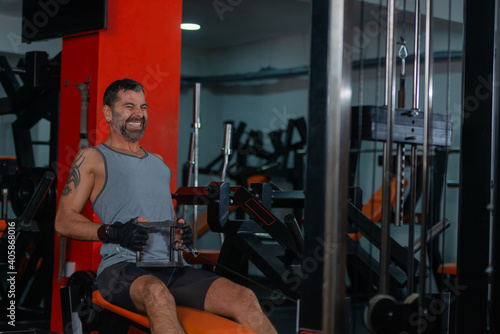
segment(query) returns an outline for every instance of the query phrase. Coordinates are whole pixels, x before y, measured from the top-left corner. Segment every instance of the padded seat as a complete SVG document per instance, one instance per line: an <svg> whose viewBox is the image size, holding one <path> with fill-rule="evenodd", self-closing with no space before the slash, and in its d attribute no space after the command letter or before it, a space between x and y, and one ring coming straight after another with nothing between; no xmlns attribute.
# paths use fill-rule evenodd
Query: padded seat
<svg viewBox="0 0 500 334"><path fill-rule="evenodd" d="M457 275L457 264L455 263L445 263L438 266L437 272L441 274L456 275Z"/></svg>
<svg viewBox="0 0 500 334"><path fill-rule="evenodd" d="M382 196L383 186L381 186L370 198L367 203L363 205L362 210L363 214L369 218L376 223L380 222L382 217ZM390 196L391 208L394 206L396 199L396 178L391 178L391 192ZM405 190L409 182L405 178L402 183Z"/></svg>
<svg viewBox="0 0 500 334"><path fill-rule="evenodd" d="M203 311L181 306L177 306L177 312L179 321L187 334L209 334L222 333L255 334L255 332L249 329L244 326L225 318ZM136 313L130 311L110 303L104 299L97 289L93 292L92 297L93 302L97 305L144 327L149 328L149 320L146 316Z"/></svg>

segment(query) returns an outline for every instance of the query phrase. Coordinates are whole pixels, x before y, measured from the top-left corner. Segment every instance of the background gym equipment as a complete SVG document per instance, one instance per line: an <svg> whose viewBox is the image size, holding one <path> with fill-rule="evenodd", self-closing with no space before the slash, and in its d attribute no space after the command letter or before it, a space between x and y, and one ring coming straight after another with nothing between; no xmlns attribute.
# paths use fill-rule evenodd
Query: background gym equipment
<svg viewBox="0 0 500 334"><path fill-rule="evenodd" d="M278 129L270 132L268 136L271 143L273 151L267 151L264 147L264 140L262 131L258 130L247 130L247 125L243 122L239 123L235 130L231 130L232 134L232 139L230 145L231 151L235 153L228 158L227 177L233 179L238 185L247 186L249 177L256 175L262 175L271 179L278 178L283 178L292 184L293 189L298 190L303 189L304 185L303 177L304 173L304 162L307 132L307 127L305 118L302 117L288 120L286 129ZM223 170L225 155L222 153L204 167L200 169L200 173L211 175L218 174ZM261 161L259 165L250 165L249 160L251 161L253 157L258 157ZM229 125L233 128L232 122L225 122ZM292 163L288 163L292 157Z"/></svg>
<svg viewBox="0 0 500 334"><path fill-rule="evenodd" d="M421 320L428 307L423 298L431 297L428 279L441 280L434 270L435 265L427 266L428 256L434 262L436 239L430 239L432 226L440 221L445 223L438 230L447 226L436 203L440 203L443 185L443 168L439 167L440 149L445 152L450 145L452 124L448 108L441 116L433 112L433 80L432 17L432 1L426 1L424 109L419 109L419 83L414 84L416 105L406 111L402 102L396 103L396 31L403 26L399 57L403 68L408 57L408 49L400 50L405 45L406 1L396 9L394 1L387 1L387 7L365 6L365 1L355 4L343 1L332 1L328 3L313 2L313 16L311 54L316 55L310 66L310 91L312 95L309 106L309 127L308 152L314 147L315 153L307 156L307 166L304 226L306 256L314 258L314 249L323 241L326 249L331 249L328 260L321 262L320 270L314 271L303 282L300 302L299 331L338 333L348 333L357 322L345 322L345 314L351 314L358 304L375 294L390 295L394 303L402 306L404 298L418 289L417 319ZM373 144L374 158L383 145L382 165L382 209L381 226L374 225L360 210L358 196L348 193L349 187L359 187L360 174L371 173L359 159L363 148L361 141L384 140L382 145ZM371 83L375 82L375 91L370 87L367 91L376 93L367 100L364 89L365 62L364 47L355 50L356 42L377 43L377 58L370 64L377 69L370 73ZM392 239L390 229L392 222L399 226L406 221L410 224L409 246L401 252ZM346 237L346 230L358 231L360 221L369 238L376 234L378 241L353 249L353 240ZM408 160L403 151L405 144L412 147L409 197L403 204L404 165ZM415 238L412 231L417 216L416 205L421 197L422 213L418 216L422 234L419 262L414 257ZM420 46L420 1L416 1L415 8L415 45ZM417 46L414 51L414 81L420 76L420 50ZM360 31L353 43L353 7L361 14L354 17ZM396 207L393 212L391 197L392 179L396 178ZM369 24L375 24L385 34L369 35ZM366 321L372 331L385 332L381 327L375 328L369 311ZM401 90L399 95L404 99L405 68L400 77ZM371 175L373 184L379 180L374 170L379 169L375 159ZM371 263L375 269L361 281L363 268L370 268ZM355 62L359 75L356 82L351 73ZM336 48L338 44L353 52L339 52ZM398 325L391 323L394 331L408 330ZM358 106L355 110L351 105L357 100L351 94L358 94ZM349 171L345 163L349 150L351 157ZM404 267L398 276L394 276L394 267ZM376 17L365 23L365 13ZM366 303L368 309L374 310L376 303ZM350 281L346 290L346 266ZM323 283L322 294L314 288ZM380 250L376 255L370 254L374 247ZM346 304L346 294L351 297L351 304ZM421 156L422 166L418 165L417 156ZM363 105L369 99L373 107ZM420 123L419 130L410 128ZM367 193L375 193L374 186ZM405 122L411 127L404 130ZM357 224L347 225L348 220Z"/></svg>
<svg viewBox="0 0 500 334"><path fill-rule="evenodd" d="M61 59L60 54L50 59L47 53L36 51L26 53L25 57L17 63L18 71L13 70L4 56L0 56L0 82L8 96L0 99L1 110L0 114L16 114L16 119L12 125L17 163L18 167L35 167L35 161L33 145L49 145L49 156L46 163L50 164L56 160L56 148L58 124L59 87ZM37 142L32 140L30 129L42 119L50 121L50 137L48 142ZM18 84L20 79L23 85Z"/></svg>
<svg viewBox="0 0 500 334"><path fill-rule="evenodd" d="M0 82L7 96L0 100L0 115L13 114L16 118L12 125L13 136L16 158L3 160L0 176L2 192L2 219L8 219L8 202L17 218L15 220L23 219L22 229L16 233L16 266L19 266L16 277L16 329L28 328L49 329L50 324L52 293L54 228L53 223L55 215L56 195L54 176L57 151L59 90L61 58L60 54L50 59L47 53L38 51L27 52L19 61L16 68L12 68L4 56L0 56ZM49 122L50 128L48 141L32 141L31 129L43 119ZM48 147L47 156L37 155L42 161L35 161L34 147L44 146ZM0 329L12 329L5 318L0 320ZM43 196L33 201L40 187L45 188ZM1 302L2 307L9 301L3 294ZM2 268L6 268L6 263L3 258L6 252L2 251ZM29 211L35 213L34 217L23 216ZM52 175L49 184L45 190L48 175ZM2 250L6 249L6 240L2 240ZM6 290L6 284L1 284L2 291ZM7 274L2 270L2 278Z"/></svg>
<svg viewBox="0 0 500 334"><path fill-rule="evenodd" d="M385 275L389 280L389 290L391 294L397 289L396 295L386 298L385 295L377 296L370 304L365 300L358 302L359 298L373 297L378 291L381 278L375 274L379 269L378 260L372 262L375 256L369 252L376 248L374 242L368 241L374 233L370 233L372 226L376 226L375 233L380 233L380 227L362 217L359 213L362 208L362 201L358 201L358 195L351 196L351 186L358 187L359 172L350 167L346 172L344 164L350 160L353 167L352 153L347 159L346 149L352 152L356 144L352 134L347 133L352 126L344 126L353 120L351 101L357 101L359 115L361 120L363 108L367 108L364 102L368 101L374 112L395 109L383 107L389 104L405 110L409 110L422 116L422 112L418 103L414 103L411 109L406 109L399 101L395 101L395 93L398 89L394 85L386 91L394 92L393 102L381 101L380 87L385 83L398 82L398 62L401 61L401 69L409 65L412 59L414 63L414 79L420 76L420 55L425 55L417 47L400 50L407 42L409 47L412 38L410 34L402 34L402 40L395 31L387 31L393 43L386 48L395 51L390 57L383 56L377 51L376 59L366 59L367 51L375 51L362 48L353 50L352 34L357 32L351 24L350 19L358 20L362 39L354 41L364 46L363 42L379 43L377 49L383 49L380 43L381 36L385 34L382 29L386 27L397 30L406 25L415 23L416 35L420 36L420 20L424 17L415 9L415 18L407 20L406 1L395 3L405 7L396 7L395 19L387 12L384 3L366 2L362 0L351 3L339 0L325 1L312 1L313 15L311 41L312 48L310 74L311 82L310 97L310 113L308 118L307 135L309 150L307 158L306 190L307 198L302 194L301 198L286 198L290 205L305 206L303 214L295 214L296 219L304 230L304 245L303 250L305 258L316 259L320 269L308 272L308 277L301 281L301 288L298 329L309 332L330 331L337 333L346 333L352 323L350 316L356 317L357 308L361 304L372 309L374 318L367 321L373 331L384 332L388 328L406 326L392 322L395 308L399 318L407 318L408 314L419 300L414 298L408 305L404 297L422 286L418 281L424 275L417 267L426 261L413 262L408 260L406 265L408 272L397 269L398 265L393 266L392 261L405 263L393 248L393 239L385 237L384 244L388 242L393 250L385 253L384 262L389 259L389 268ZM444 94L434 94L436 111L446 110L457 114L462 123L461 153L459 185L458 204L460 208L457 264L456 268L457 286L463 286L467 288L451 294L450 298L441 300L445 304L457 308L449 313L445 312L443 318L450 314L450 327L442 326L444 331L469 333L489 331L497 332L499 318L493 315L498 314L498 276L493 269L498 266L498 232L496 227L498 223L498 214L493 208L498 206L498 188L492 185L498 184L498 158L495 154L498 149L498 119L494 116L498 108L497 88L492 78L498 77L494 71L498 70L495 48L499 43L496 34L498 21L497 4L493 2L476 2L468 0L463 5L465 16L464 27L465 52L456 58L463 60L463 94L462 101L456 106L450 104L450 99ZM413 254L416 244L413 228L417 229L420 222L427 220L427 225L430 232L433 223L446 222L441 211L445 209L436 205L440 198L448 196L441 186L446 185L446 165L448 150L446 146L439 148L431 146L425 155L419 143L394 144L393 152L381 158L381 163L392 168L391 173L403 170L403 163L411 169L410 174L397 173L395 183L399 188L404 177L409 180L409 194L405 193L404 203L397 200L393 206L401 208L388 209L384 205L384 219L401 225L400 213L403 213L403 230L408 228L408 248L402 252L403 256L408 255L409 260L414 260ZM68 87L75 90L74 83L86 81L87 69L80 71L81 68L93 63L109 66L109 72L122 73L119 68L114 67L114 63L105 61L101 63L92 54L95 44L109 45L109 40L101 40L94 34L92 38L87 35L82 47L76 47L70 41L65 43L65 51L69 60L74 59L70 66L71 70ZM434 270L436 264L441 264L445 259L444 248L456 246L440 237L431 240L426 238L422 248L428 260L425 270L426 291L445 291L451 288L445 285L451 282L442 279ZM65 151L64 144L76 148L78 130L73 128L62 136L60 150L60 164L64 167L64 159L71 154ZM368 232L358 242L346 237L347 233L360 231L349 217L349 213L359 215L362 226L366 225ZM91 102L89 123L92 127L89 132L92 143L96 143L103 139L92 130L99 130L97 117L92 112L96 110L95 102ZM442 27L449 24L448 31L452 25L461 26L461 18L451 21L452 2L449 1L449 19L446 23L446 13L441 12L437 20ZM314 250L321 245L327 245L327 249L336 249L329 260L315 258ZM456 57L451 50L433 54L426 46L425 57L443 60ZM63 125L70 128L74 122L78 128L79 123L67 116L77 114L63 102L63 110L72 110L62 115ZM225 228L230 228L232 219L225 220L222 211L227 212L224 208L224 204L212 204L221 218L214 219L221 223L226 221ZM431 208L426 212L427 218L423 217L416 202L427 196ZM405 91L403 86L410 87L410 80L404 77L403 70L399 76L400 90L400 100L404 100ZM368 282L369 289L364 289L365 284L357 282L344 282L343 277L352 276L354 271L356 278L360 278L365 271L364 280ZM96 79L96 85L90 86L89 95L97 97L97 87L102 87L109 78L105 73L105 79ZM258 148L263 138L255 130L247 148ZM266 152L270 155L263 154L271 163L265 165L268 172L279 170L275 163L271 161L275 152ZM240 226L262 232L262 228L255 222L241 222ZM150 50L149 54L152 63L163 63L154 55L171 50ZM18 159L30 169L29 150L25 150ZM337 53L337 49L352 50L355 57L346 59ZM388 80L381 79L385 58L392 58L393 63L387 62ZM362 34L367 25L380 30L377 36ZM280 252L285 252L282 245L268 237L268 233L261 236L260 242L264 243L264 237L269 238L267 242L276 244ZM418 102L419 88L432 83L428 81L422 85L414 84L414 102ZM83 251L89 258L94 257L97 246L91 245ZM8 75L20 75L16 69L0 71L0 77L4 78ZM6 110L12 110L11 100L1 100L2 113ZM427 305L430 301L439 302L432 294L426 293L426 297L420 305ZM375 179L373 189L362 188L365 195L374 194L379 181ZM14 172L10 171L3 176L2 185L9 184ZM272 211L259 198L255 197L252 188L250 191L256 202L268 211ZM371 83L376 81L374 90L366 84L363 91L363 80L370 76ZM380 122L372 121L373 127L386 126L387 113ZM51 314L57 323L60 311L56 306ZM76 261L73 253L69 252L66 260L79 263L89 263ZM443 64L437 73L445 76L447 64ZM424 162L431 167L426 176L421 166ZM392 181L390 185L384 184L384 198L388 196L387 188L393 189ZM235 201L230 191L238 190L228 186L229 190L228 201ZM360 70L368 65L374 70L369 74ZM173 141L175 145L177 132L170 130L161 132L173 133ZM18 125L25 128L30 121L22 120ZM359 154L363 154L367 151L359 142ZM8 201L5 196L10 197L11 191L3 194L3 204ZM281 195L277 193L270 195L274 202ZM18 88L12 86L5 90L9 94ZM398 127L398 119L399 115L395 115L394 130ZM353 69L358 70L359 78L350 74ZM415 1L415 8L420 10L421 1ZM422 185L424 178L429 187L426 191ZM366 165L366 160L359 160L356 165ZM422 38L414 38L416 46L420 40L424 41L422 34ZM168 24L176 20L163 20L162 24ZM23 181L23 188L28 186L31 181ZM405 157L403 149L412 148ZM136 29L128 29L127 34L135 33ZM23 135L16 134L20 143L23 139ZM79 248L79 243L73 243L72 249ZM380 146L374 145L374 151L378 151ZM167 110L178 110L175 105ZM262 166L251 166L262 171ZM118 21L113 17L109 24ZM408 76L411 71L407 69L404 73ZM377 17L367 17L375 12ZM374 163L374 169L379 169L379 165ZM176 50L175 43L168 43ZM19 198L26 198L21 191ZM106 54L100 50L94 54ZM160 95L167 96L165 89ZM428 29L432 30L432 26L429 21ZM26 98L21 101L26 103L30 100ZM489 235L493 225L493 236ZM213 167L212 172L221 170ZM72 101L79 101L79 98L72 98ZM364 247L362 242L367 242L368 246ZM492 174L496 175L492 184ZM147 81L156 85L159 82ZM170 90L177 94L176 88ZM352 146L345 145L348 140ZM381 319L375 313L382 314ZM457 123L452 127L457 130ZM360 138L363 131L358 131ZM162 145L168 141L161 140ZM168 78L160 78L166 82ZM143 31L142 36L148 36ZM430 39L426 44L432 44ZM116 65L122 62L116 60ZM307 67L302 73L307 73ZM63 85L65 80L59 80ZM450 221L453 226L456 221ZM363 271L363 266L369 269ZM443 120L449 119L444 115ZM141 7L148 7L141 3ZM79 40L79 36L72 41ZM333 45L334 49L327 49ZM55 293L59 293L56 286ZM429 98L426 103L432 102ZM271 207L277 204L272 202ZM80 104L76 102L78 109ZM373 117L374 121L379 117ZM446 133L442 138L446 139ZM172 73L176 74L175 68ZM439 36L444 38L445 34ZM433 278L432 287L430 283ZM399 40L400 44L395 43Z"/></svg>
<svg viewBox="0 0 500 334"><path fill-rule="evenodd" d="M30 199L25 203L23 212L15 219L6 219L6 229L2 231L0 239L0 248L1 252L0 263L2 282L7 283L0 286L0 304L2 308L7 309L12 306L14 300L15 314L13 319L6 317L0 321L0 330L12 329L12 323L21 328L36 326L42 328L48 326L48 318L50 302L50 296L47 292L51 284L52 258L53 254L50 247L45 244L53 235L53 230L49 220L50 214L38 215L38 209L49 210L47 205L43 206L44 201L49 203L54 211L55 202L49 199L51 186L55 178L55 174L49 171L45 171L38 181ZM27 192L32 189L28 188Z"/></svg>
<svg viewBox="0 0 500 334"><path fill-rule="evenodd" d="M274 202L275 207L288 207L292 204L299 208L303 200L298 191L282 192L278 191L271 192L271 184L252 184L251 192L244 187L230 187L228 182L212 182L208 187L181 187L173 196L177 203L183 205L195 203L207 206L207 220L212 232L224 233L225 237L217 263L222 265L215 267L215 271L244 284L249 283L240 276L248 276L248 262L253 263L264 275L266 280L270 280L273 286L277 287L287 295L295 298L299 295L297 288L291 289L284 274L291 270L290 275L301 275L292 268L300 269L298 265L300 260L303 247L303 238L297 222L289 216L286 225L271 212L271 203ZM237 206L250 214L250 219L229 219L229 203ZM236 276L223 268L227 268L240 274Z"/></svg>

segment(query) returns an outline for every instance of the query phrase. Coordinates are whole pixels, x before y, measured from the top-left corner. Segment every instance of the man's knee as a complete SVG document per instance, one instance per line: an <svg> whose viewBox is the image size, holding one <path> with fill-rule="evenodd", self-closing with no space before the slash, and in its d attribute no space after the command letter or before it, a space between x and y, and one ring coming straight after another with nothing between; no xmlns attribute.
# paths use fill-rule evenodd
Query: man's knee
<svg viewBox="0 0 500 334"><path fill-rule="evenodd" d="M174 299L163 282L154 276L146 275L138 278L132 283L130 291L131 295L133 299L142 299L144 303L151 302L156 302L159 300L164 301L168 303L175 303Z"/></svg>
<svg viewBox="0 0 500 334"><path fill-rule="evenodd" d="M242 300L244 300L250 303L257 303L258 305L258 301L256 296L254 292L250 289L245 287L241 287L241 291L239 293L240 297L241 295Z"/></svg>
<svg viewBox="0 0 500 334"><path fill-rule="evenodd" d="M257 331L257 332L276 333L266 316L263 312L259 302L254 292L248 288L240 286L238 289L238 299L236 299L234 307L234 319L239 322Z"/></svg>
<svg viewBox="0 0 500 334"><path fill-rule="evenodd" d="M260 310L261 308L258 300L255 294L251 289L238 285L237 284L234 290L234 294L238 297L234 299L235 306L235 310L245 313L254 310Z"/></svg>

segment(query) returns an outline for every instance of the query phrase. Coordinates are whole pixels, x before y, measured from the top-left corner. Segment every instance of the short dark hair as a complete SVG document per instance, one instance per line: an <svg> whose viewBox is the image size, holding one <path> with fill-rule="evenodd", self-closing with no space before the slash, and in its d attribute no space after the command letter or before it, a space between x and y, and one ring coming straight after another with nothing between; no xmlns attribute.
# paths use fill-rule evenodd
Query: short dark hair
<svg viewBox="0 0 500 334"><path fill-rule="evenodd" d="M132 79L125 78L123 79L114 81L106 88L103 99L103 105L107 105L111 108L118 100L118 92L122 91L131 90L135 92L144 92L142 84Z"/></svg>

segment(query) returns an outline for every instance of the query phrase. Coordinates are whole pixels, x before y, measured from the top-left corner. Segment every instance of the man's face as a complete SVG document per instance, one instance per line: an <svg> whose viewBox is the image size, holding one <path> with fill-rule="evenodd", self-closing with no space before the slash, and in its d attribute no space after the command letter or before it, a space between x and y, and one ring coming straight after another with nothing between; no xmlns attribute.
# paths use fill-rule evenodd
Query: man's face
<svg viewBox="0 0 500 334"><path fill-rule="evenodd" d="M113 127L128 141L135 142L142 138L148 122L147 110L147 106L143 92L135 92L130 90L124 91L123 90L118 92L119 99L111 109L112 113L112 118L110 124Z"/></svg>

